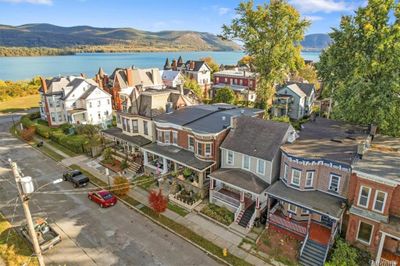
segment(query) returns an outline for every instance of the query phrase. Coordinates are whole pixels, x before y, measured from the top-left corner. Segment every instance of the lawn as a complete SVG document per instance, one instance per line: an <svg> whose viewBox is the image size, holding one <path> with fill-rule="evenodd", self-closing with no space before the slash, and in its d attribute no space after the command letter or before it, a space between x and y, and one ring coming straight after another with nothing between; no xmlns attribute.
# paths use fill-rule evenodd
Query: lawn
<svg viewBox="0 0 400 266"><path fill-rule="evenodd" d="M0 113L15 112L37 107L39 107L40 96L37 94L38 95L33 95L16 98L4 102L0 102Z"/></svg>
<svg viewBox="0 0 400 266"><path fill-rule="evenodd" d="M4 217L0 212L0 256L4 261L6 265L14 266L27 264L25 265L39 265L35 257L30 258L33 252L28 243L13 229L11 225Z"/></svg>
<svg viewBox="0 0 400 266"><path fill-rule="evenodd" d="M176 205L169 202L168 205L168 209L172 211L173 211L179 215L183 217L187 215L189 212L182 208Z"/></svg>
<svg viewBox="0 0 400 266"><path fill-rule="evenodd" d="M204 207L200 212L219 222L223 224L228 226L233 222L234 218L234 214L227 209L228 208L218 206L210 203Z"/></svg>
<svg viewBox="0 0 400 266"><path fill-rule="evenodd" d="M138 185L141 188L147 191L149 191L151 186L156 183L156 181L153 177L144 175L136 177L133 181L133 183Z"/></svg>

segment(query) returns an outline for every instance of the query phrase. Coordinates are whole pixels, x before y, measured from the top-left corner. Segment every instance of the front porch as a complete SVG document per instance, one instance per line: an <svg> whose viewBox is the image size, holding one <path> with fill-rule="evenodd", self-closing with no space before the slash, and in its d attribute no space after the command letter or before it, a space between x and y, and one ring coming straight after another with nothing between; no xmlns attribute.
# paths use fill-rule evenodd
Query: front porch
<svg viewBox="0 0 400 266"><path fill-rule="evenodd" d="M225 207L234 213L234 222L249 231L253 226L255 219L260 217L261 213L266 208L266 198L264 192L268 185L253 174L249 172L239 169L220 169L210 174L210 185L209 202Z"/></svg>
<svg viewBox="0 0 400 266"><path fill-rule="evenodd" d="M87 116L87 110L83 108L77 108L75 109L69 110L67 111L68 117L68 122L72 124L86 124L88 123Z"/></svg>
<svg viewBox="0 0 400 266"><path fill-rule="evenodd" d="M381 235L378 247L377 255L375 261L371 264L374 266L396 266L400 265L400 236L391 234L393 233L391 231L390 233L383 231L380 232Z"/></svg>

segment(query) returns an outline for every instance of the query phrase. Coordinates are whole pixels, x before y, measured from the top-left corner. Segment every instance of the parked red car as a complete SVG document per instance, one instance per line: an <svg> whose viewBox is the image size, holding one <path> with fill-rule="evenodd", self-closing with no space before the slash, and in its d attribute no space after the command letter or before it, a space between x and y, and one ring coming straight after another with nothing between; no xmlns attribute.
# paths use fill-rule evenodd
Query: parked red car
<svg viewBox="0 0 400 266"><path fill-rule="evenodd" d="M93 201L100 205L101 208L109 207L115 205L117 202L117 198L108 191L106 190L102 190L100 191L93 191L88 193L88 198Z"/></svg>

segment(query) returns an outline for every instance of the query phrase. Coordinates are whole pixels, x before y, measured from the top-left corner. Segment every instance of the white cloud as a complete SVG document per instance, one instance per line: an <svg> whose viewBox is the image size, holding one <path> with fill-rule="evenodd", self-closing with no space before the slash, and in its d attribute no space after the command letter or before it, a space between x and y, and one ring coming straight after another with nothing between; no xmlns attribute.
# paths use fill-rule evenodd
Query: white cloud
<svg viewBox="0 0 400 266"><path fill-rule="evenodd" d="M304 15L303 17L308 20L311 21L318 21L323 20L323 17L319 16L308 15Z"/></svg>
<svg viewBox="0 0 400 266"><path fill-rule="evenodd" d="M300 10L300 12L309 13L321 12L328 13L335 12L348 11L353 9L353 6L347 2L343 0L291 0L288 2Z"/></svg>
<svg viewBox="0 0 400 266"><path fill-rule="evenodd" d="M230 8L223 7L219 7L218 9L218 13L219 15L223 15L227 14L230 10Z"/></svg>
<svg viewBox="0 0 400 266"><path fill-rule="evenodd" d="M0 0L0 2L18 3L28 3L32 4L47 5L51 5L53 4L53 0Z"/></svg>

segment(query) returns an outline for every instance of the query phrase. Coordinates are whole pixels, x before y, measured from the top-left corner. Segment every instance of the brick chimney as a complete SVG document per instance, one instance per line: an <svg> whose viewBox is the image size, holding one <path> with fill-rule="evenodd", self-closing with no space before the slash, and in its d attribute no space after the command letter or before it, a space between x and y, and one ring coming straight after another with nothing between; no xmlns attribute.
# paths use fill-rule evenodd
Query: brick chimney
<svg viewBox="0 0 400 266"><path fill-rule="evenodd" d="M184 95L184 88L183 84L179 84L178 86L180 94L183 95Z"/></svg>
<svg viewBox="0 0 400 266"><path fill-rule="evenodd" d="M46 94L48 89L47 86L46 80L42 77L40 77L41 83L41 85L43 89L43 93Z"/></svg>
<svg viewBox="0 0 400 266"><path fill-rule="evenodd" d="M195 66L195 62L194 61L190 61L190 68L189 66L190 70L194 70Z"/></svg>
<svg viewBox="0 0 400 266"><path fill-rule="evenodd" d="M80 73L80 75L81 77L86 79L86 75L84 73Z"/></svg>
<svg viewBox="0 0 400 266"><path fill-rule="evenodd" d="M177 63L176 59L173 59L172 61L172 65L171 65L173 70L176 70L177 68Z"/></svg>
<svg viewBox="0 0 400 266"><path fill-rule="evenodd" d="M126 70L127 82L128 86L133 86L133 70L131 68L127 68Z"/></svg>

